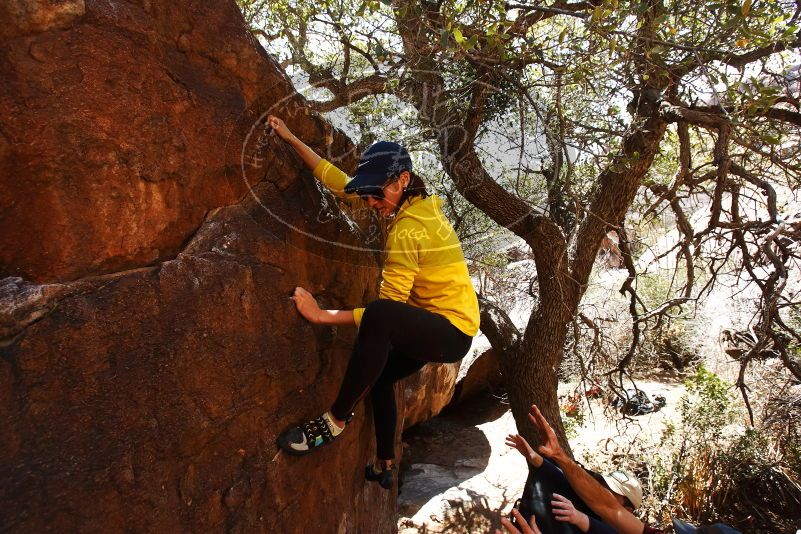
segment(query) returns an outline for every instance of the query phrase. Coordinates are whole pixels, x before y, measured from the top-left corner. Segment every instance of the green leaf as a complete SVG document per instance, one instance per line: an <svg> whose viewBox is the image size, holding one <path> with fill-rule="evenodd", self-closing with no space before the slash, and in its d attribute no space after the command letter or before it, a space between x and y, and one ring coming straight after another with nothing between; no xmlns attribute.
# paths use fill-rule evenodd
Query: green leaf
<svg viewBox="0 0 801 534"><path fill-rule="evenodd" d="M464 42L464 38L462 33L459 28L454 28L452 32L454 37L456 40L460 45Z"/></svg>
<svg viewBox="0 0 801 534"><path fill-rule="evenodd" d="M767 144L776 145L780 144L781 141L779 137L777 136L772 135L768 134L763 134L765 135L760 136L762 141L766 143Z"/></svg>
<svg viewBox="0 0 801 534"><path fill-rule="evenodd" d="M751 9L752 1L753 0L744 0L741 10L742 16L747 18L749 14Z"/></svg>
<svg viewBox="0 0 801 534"><path fill-rule="evenodd" d="M442 29L440 31L440 44L443 48L447 48L448 47L449 35L447 31L448 30Z"/></svg>

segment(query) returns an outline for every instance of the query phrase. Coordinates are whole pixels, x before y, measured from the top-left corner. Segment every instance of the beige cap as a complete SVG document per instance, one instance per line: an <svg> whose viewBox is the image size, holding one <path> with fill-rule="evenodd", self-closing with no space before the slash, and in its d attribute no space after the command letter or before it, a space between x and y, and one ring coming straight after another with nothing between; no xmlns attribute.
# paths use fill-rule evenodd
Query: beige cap
<svg viewBox="0 0 801 534"><path fill-rule="evenodd" d="M641 506L643 494L642 488L639 481L635 475L628 471L618 470L602 476L610 490L625 497L631 502L635 509Z"/></svg>

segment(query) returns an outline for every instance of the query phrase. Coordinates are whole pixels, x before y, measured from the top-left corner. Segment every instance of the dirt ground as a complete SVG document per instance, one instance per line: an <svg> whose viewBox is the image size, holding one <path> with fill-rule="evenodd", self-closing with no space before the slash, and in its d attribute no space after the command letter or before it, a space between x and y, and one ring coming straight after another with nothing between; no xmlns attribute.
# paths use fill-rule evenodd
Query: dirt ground
<svg viewBox="0 0 801 534"><path fill-rule="evenodd" d="M401 471L402 486L400 490L398 526L400 534L490 532L497 527L500 513L507 513L522 492L527 473L526 462L520 454L504 444L505 435L516 432L515 423L508 406L498 397L488 394L463 404L411 429L404 434L404 456ZM637 381L638 387L651 396L664 395L668 403L661 411L620 422L601 400L593 400L585 412L584 423L576 427L571 443L576 458L588 465L600 464L603 459L629 451L658 439L666 421L677 418L678 401L685 390L682 381L672 376L657 379ZM561 394L570 391L576 386L568 384L559 389Z"/></svg>

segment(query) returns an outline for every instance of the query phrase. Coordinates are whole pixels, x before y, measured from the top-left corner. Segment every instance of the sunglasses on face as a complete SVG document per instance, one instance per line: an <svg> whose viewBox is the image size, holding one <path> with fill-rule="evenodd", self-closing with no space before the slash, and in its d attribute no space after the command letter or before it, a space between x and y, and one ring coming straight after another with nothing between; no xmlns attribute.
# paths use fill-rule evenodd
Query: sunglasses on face
<svg viewBox="0 0 801 534"><path fill-rule="evenodd" d="M383 200L384 196L383 189L375 189L377 190L372 190L368 192L364 191L358 192L358 196L363 200L366 201L371 198L378 200Z"/></svg>
<svg viewBox="0 0 801 534"><path fill-rule="evenodd" d="M369 198L373 198L377 200L383 200L385 197L383 189L394 183L399 179L396 177L392 178L383 185L379 187L375 187L367 188L361 190L357 192L358 196L363 200L368 200Z"/></svg>

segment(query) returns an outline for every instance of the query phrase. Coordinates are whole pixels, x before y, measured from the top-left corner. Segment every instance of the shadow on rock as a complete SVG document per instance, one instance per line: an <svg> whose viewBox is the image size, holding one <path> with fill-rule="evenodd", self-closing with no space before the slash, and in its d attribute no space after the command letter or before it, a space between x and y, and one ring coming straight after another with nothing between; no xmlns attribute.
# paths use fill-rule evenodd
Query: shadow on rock
<svg viewBox="0 0 801 534"><path fill-rule="evenodd" d="M440 418L446 418L455 422L468 426L478 425L496 420L509 410L509 407L505 392L500 389L495 390L486 390L478 393L468 399L456 404L450 404L440 413Z"/></svg>
<svg viewBox="0 0 801 534"><path fill-rule="evenodd" d="M402 486L399 498L399 514L412 517L433 498L444 493L454 493L449 513L455 513L461 508L460 501L470 497L471 490L458 488L464 481L482 474L488 465L491 449L486 434L476 426L497 419L507 409L495 399L482 396L414 427L404 433L404 460L401 468Z"/></svg>
<svg viewBox="0 0 801 534"><path fill-rule="evenodd" d="M435 523L423 525L417 524L410 520L405 523L399 524L399 534L432 534L437 533L460 534L469 534L479 532L493 532L496 528L500 528L500 510L508 510L514 500L514 496L508 496L501 506L490 504L486 496L471 490L463 490L459 499L449 499L449 508L445 510L443 518Z"/></svg>

